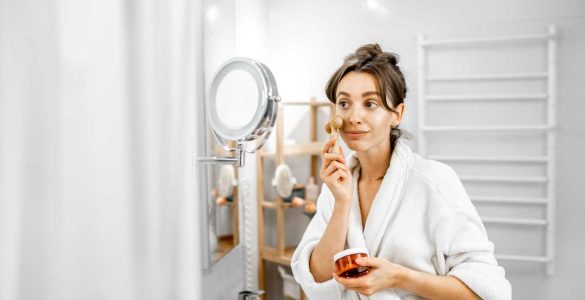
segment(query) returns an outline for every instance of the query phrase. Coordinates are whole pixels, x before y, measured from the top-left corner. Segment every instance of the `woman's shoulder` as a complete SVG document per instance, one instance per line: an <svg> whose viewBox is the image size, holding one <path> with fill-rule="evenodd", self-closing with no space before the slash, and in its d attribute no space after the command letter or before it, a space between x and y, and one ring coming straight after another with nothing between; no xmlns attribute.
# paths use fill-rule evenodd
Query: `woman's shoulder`
<svg viewBox="0 0 585 300"><path fill-rule="evenodd" d="M437 186L450 185L459 180L458 176L452 167L442 162L434 160L422 158L419 154L413 154L413 162L411 170L412 174L415 176L421 177L433 184Z"/></svg>
<svg viewBox="0 0 585 300"><path fill-rule="evenodd" d="M423 158L417 154L413 154L414 157L412 166L410 172L409 172L414 179L418 179L441 196L449 206L456 206L467 205L470 201L458 175L452 167L442 162Z"/></svg>
<svg viewBox="0 0 585 300"><path fill-rule="evenodd" d="M406 165L412 175L419 177L426 180L435 185L448 184L454 181L460 181L455 171L448 165L439 161L424 158L417 153L411 150L410 146L399 140L396 151L400 152L404 158L404 161L407 161Z"/></svg>

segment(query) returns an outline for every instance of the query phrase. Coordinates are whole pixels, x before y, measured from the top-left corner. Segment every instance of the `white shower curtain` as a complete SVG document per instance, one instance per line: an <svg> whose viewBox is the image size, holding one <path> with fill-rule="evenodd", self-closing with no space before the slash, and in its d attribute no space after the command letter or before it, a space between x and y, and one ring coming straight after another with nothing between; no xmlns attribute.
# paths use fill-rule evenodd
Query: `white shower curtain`
<svg viewBox="0 0 585 300"><path fill-rule="evenodd" d="M0 299L55 299L198 299L200 294L200 265L198 246L198 209L192 169L192 156L195 149L196 102L200 97L201 2L188 0L166 1L142 0L118 1L56 0L52 1L0 0Z"/></svg>

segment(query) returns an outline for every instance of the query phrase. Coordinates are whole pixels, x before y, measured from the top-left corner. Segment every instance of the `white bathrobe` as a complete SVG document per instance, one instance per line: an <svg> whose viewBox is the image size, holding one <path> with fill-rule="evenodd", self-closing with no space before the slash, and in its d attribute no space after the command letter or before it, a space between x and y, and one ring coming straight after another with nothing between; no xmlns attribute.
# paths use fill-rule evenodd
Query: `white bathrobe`
<svg viewBox="0 0 585 300"><path fill-rule="evenodd" d="M440 275L450 275L459 279L483 299L511 299L511 286L505 277L504 269L498 266L493 254L494 246L488 239L485 229L461 182L455 172L447 165L436 161L424 159L412 152L406 144L399 140L393 152L390 164L372 204L367 220L363 229L358 198L357 187L360 165L353 153L346 159L353 175L354 185L353 205L348 221L347 248L366 247L370 254L418 271ZM386 289L369 297L347 290L333 279L319 283L315 281L309 267L310 256L325 231L333 210L335 198L324 184L317 205L317 210L292 258L291 266L295 278L310 299L321 300L346 299L422 299L406 291L398 289Z"/></svg>

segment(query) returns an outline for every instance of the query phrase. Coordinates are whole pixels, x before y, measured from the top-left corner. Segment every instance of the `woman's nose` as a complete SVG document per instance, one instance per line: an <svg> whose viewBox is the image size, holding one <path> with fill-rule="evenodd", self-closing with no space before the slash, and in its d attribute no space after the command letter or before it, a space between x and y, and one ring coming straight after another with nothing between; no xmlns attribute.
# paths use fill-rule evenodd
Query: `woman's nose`
<svg viewBox="0 0 585 300"><path fill-rule="evenodd" d="M347 120L348 120L349 124L354 125L358 125L362 123L362 118L361 114L360 109L352 108L349 113Z"/></svg>

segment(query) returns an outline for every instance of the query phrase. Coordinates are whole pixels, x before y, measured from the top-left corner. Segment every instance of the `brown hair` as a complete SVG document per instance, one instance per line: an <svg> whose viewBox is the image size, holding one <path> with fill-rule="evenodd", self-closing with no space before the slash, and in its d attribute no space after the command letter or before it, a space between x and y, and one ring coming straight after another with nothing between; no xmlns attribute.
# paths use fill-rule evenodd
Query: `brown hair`
<svg viewBox="0 0 585 300"><path fill-rule="evenodd" d="M384 52L378 44L368 44L358 48L355 52L346 57L342 66L338 68L329 80L326 86L326 94L331 102L336 103L336 93L339 83L346 74L353 71L358 72L366 72L377 78L381 96L385 108L392 112L397 112L393 108L404 102L406 96L407 90L405 79L401 70L397 64L399 59L399 55L392 53ZM391 129L390 138L391 146L393 150L396 142L405 132L397 127Z"/></svg>

